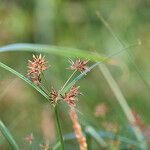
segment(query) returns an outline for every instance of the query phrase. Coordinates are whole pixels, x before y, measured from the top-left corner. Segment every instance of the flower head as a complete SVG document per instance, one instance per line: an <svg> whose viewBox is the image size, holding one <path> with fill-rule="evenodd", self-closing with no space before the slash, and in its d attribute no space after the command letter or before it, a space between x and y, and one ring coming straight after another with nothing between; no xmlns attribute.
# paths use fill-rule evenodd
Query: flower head
<svg viewBox="0 0 150 150"><path fill-rule="evenodd" d="M29 144L32 144L34 138L32 132L31 134L25 137L25 139L28 143L29 141Z"/></svg>
<svg viewBox="0 0 150 150"><path fill-rule="evenodd" d="M33 55L33 59L32 61L28 60L28 69L29 69L27 74L29 78L30 78L32 82L36 84L40 84L41 82L41 78L40 76L42 72L48 68L47 64L46 66L47 63L44 58L44 56L42 57L41 53L38 57L38 54L37 56Z"/></svg>
<svg viewBox="0 0 150 150"><path fill-rule="evenodd" d="M81 73L87 69L88 69L87 62L88 64L88 60L83 60L77 59L75 62L70 59L69 60L70 64L71 62L71 66L68 68L65 69L72 70L77 70L81 72Z"/></svg>
<svg viewBox="0 0 150 150"><path fill-rule="evenodd" d="M77 104L75 103L78 99L77 96L83 94L78 91L79 87L80 86L77 87L75 86L74 85L68 93L65 93L64 97L62 94L61 97L62 99L67 102L69 106L73 106L73 107Z"/></svg>
<svg viewBox="0 0 150 150"><path fill-rule="evenodd" d="M53 88L52 87L51 91L50 95L51 94L50 100L51 99L53 105L54 103L54 106L57 102L59 95L59 93Z"/></svg>

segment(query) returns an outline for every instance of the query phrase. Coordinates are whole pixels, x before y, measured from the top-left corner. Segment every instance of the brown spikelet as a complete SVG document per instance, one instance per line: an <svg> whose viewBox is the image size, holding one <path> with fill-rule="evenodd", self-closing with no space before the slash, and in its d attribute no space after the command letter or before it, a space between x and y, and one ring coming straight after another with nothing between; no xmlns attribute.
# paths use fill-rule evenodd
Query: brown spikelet
<svg viewBox="0 0 150 150"><path fill-rule="evenodd" d="M67 102L70 107L72 107L76 106L76 101L78 100L77 96L82 94L83 93L79 92L79 85L78 87L74 86L73 86L68 93L67 93L63 96L62 94L61 97L65 102Z"/></svg>
<svg viewBox="0 0 150 150"><path fill-rule="evenodd" d="M84 60L78 59L74 62L70 59L69 58L69 63L72 65L68 68L65 69L72 70L77 70L81 72L81 73L87 69L88 69L87 62L88 64L88 60Z"/></svg>
<svg viewBox="0 0 150 150"><path fill-rule="evenodd" d="M71 109L70 112L70 117L72 121L74 130L75 132L76 137L78 140L80 146L80 150L87 150L87 146L86 139L83 134L82 131L81 127L78 121L78 117L75 110L73 109Z"/></svg>
<svg viewBox="0 0 150 150"><path fill-rule="evenodd" d="M55 106L57 102L59 95L58 91L56 91L52 86L50 94L51 95L50 100L51 98L51 103Z"/></svg>
<svg viewBox="0 0 150 150"><path fill-rule="evenodd" d="M44 56L42 57L41 53L38 57L38 54L37 56L33 55L33 60L31 61L32 60L28 60L28 72L27 74L29 78L30 78L32 82L36 84L40 84L41 82L41 78L40 76L42 72L48 68L47 64L46 66L47 62L45 60Z"/></svg>

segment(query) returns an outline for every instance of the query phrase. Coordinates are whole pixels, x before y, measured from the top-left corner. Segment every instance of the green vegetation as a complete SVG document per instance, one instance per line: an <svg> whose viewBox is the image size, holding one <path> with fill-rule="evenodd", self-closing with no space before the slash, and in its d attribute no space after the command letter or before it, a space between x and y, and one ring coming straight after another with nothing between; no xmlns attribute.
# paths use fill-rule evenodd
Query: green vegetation
<svg viewBox="0 0 150 150"><path fill-rule="evenodd" d="M149 22L150 15L149 10L150 8L148 0L138 1L124 1L114 0L110 1L102 0L76 0L78 1L70 0L26 0L0 1L0 90L0 149L4 150L19 149L56 149L76 150L81 149L85 136L88 150L111 149L109 150L133 149L139 149L148 150L150 146L149 144L150 134L150 120L149 116L150 110L149 94L150 90L149 49L150 45ZM27 75L27 71L34 69L27 68L29 65L28 60L32 60L32 54L40 57L41 53L49 67L38 73L34 70L34 73ZM73 64L79 64L83 59L85 64L78 69L77 66L74 72L72 70ZM76 112L78 117L73 120L71 115L72 107ZM74 85L80 88L81 93L78 93L78 89L73 89ZM76 138L75 134L79 134L81 138ZM75 104L71 99L75 100L76 106L71 106ZM77 132L82 128L82 134ZM72 63L70 69L68 61ZM38 81L40 84L34 83ZM86 65L86 58L88 62Z"/></svg>

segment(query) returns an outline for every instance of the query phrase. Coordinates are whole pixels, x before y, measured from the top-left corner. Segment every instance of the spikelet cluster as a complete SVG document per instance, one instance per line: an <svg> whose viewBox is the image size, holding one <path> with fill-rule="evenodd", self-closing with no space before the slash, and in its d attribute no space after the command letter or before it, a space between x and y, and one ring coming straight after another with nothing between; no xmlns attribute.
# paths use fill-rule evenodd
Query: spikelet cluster
<svg viewBox="0 0 150 150"><path fill-rule="evenodd" d="M70 59L69 58L69 63L72 65L68 68L65 69L72 70L76 70L81 72L81 73L87 69L88 69L87 62L88 64L88 60L85 60L77 59L75 62Z"/></svg>
<svg viewBox="0 0 150 150"><path fill-rule="evenodd" d="M51 95L50 99L51 99L52 104L55 106L58 100L62 100L66 102L67 102L70 107L75 107L76 105L76 101L78 100L77 96L81 95L83 93L79 92L79 86L77 87L78 86L73 86L68 93L66 93L63 95L61 94L53 88L52 88L50 93Z"/></svg>
<svg viewBox="0 0 150 150"><path fill-rule="evenodd" d="M79 85L78 87L74 86L73 86L68 93L66 93L63 97L61 94L62 99L66 102L67 102L69 106L74 107L76 106L76 101L78 100L77 96L82 94L79 92Z"/></svg>
<svg viewBox="0 0 150 150"><path fill-rule="evenodd" d="M28 72L27 74L29 78L30 78L32 82L38 85L41 84L41 73L49 67L46 65L47 63L45 60L44 56L42 57L41 53L38 57L38 54L37 56L33 55L33 60L31 61L32 60L28 60Z"/></svg>
<svg viewBox="0 0 150 150"><path fill-rule="evenodd" d="M78 140L80 146L80 150L87 150L87 146L86 139L83 134L82 131L81 127L78 121L78 117L75 110L73 109L71 109L70 112L70 117L72 121L74 130L75 132L76 137Z"/></svg>

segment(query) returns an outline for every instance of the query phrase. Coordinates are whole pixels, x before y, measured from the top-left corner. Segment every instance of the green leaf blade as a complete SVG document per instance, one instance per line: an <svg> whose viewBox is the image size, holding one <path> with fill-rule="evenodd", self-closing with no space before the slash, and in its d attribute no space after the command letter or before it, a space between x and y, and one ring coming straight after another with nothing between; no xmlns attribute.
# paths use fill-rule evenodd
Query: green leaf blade
<svg viewBox="0 0 150 150"><path fill-rule="evenodd" d="M36 52L40 52L40 53L42 52L54 54L63 56L68 57L69 57L78 58L76 57L84 58L96 61L103 61L105 58L105 56L98 55L90 52L77 49L73 48L69 48L56 46L51 45L39 44L22 43L17 43L19 44L12 44L1 47L0 48L0 52L18 51L27 51L31 52L35 51Z"/></svg>
<svg viewBox="0 0 150 150"><path fill-rule="evenodd" d="M9 143L13 148L15 150L19 150L19 147L13 137L10 132L1 120L0 121L0 130L5 138L6 138Z"/></svg>
<svg viewBox="0 0 150 150"><path fill-rule="evenodd" d="M34 84L27 78L18 72L8 66L1 62L0 63L0 67L1 67L6 70L19 77L19 78L23 80L35 89L48 100L49 100L49 99L48 95L43 92L39 87Z"/></svg>

